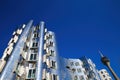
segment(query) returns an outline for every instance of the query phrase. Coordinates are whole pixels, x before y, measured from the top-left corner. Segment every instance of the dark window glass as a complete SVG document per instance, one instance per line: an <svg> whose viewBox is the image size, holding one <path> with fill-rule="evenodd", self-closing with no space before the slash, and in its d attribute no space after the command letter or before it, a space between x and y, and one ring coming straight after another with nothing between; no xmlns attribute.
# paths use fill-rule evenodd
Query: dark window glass
<svg viewBox="0 0 120 80"><path fill-rule="evenodd" d="M36 60L36 55L38 54L34 54L34 60Z"/></svg>
<svg viewBox="0 0 120 80"><path fill-rule="evenodd" d="M33 54L31 54L30 59L31 61L33 58Z"/></svg>

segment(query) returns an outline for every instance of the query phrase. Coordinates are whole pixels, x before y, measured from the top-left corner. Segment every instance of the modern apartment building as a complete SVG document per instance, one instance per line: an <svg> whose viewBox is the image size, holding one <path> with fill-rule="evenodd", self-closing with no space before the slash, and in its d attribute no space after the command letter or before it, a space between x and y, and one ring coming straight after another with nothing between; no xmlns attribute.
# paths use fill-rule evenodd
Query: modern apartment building
<svg viewBox="0 0 120 80"><path fill-rule="evenodd" d="M99 74L102 80L112 80L111 76L109 74L106 69L101 69L99 72Z"/></svg>
<svg viewBox="0 0 120 80"><path fill-rule="evenodd" d="M101 78L101 73L99 76L99 71L97 70L95 65L92 61L92 60L85 57L83 57L79 59L71 59L64 58L59 56L56 47L55 35L54 32L50 31L49 32L45 26L44 22L40 22L40 24L36 26L33 25L33 21L31 20L27 25L23 24L20 28L13 32L13 35L11 39L8 44L8 46L5 50L1 59L0 60L0 80L103 80L102 76Z"/></svg>

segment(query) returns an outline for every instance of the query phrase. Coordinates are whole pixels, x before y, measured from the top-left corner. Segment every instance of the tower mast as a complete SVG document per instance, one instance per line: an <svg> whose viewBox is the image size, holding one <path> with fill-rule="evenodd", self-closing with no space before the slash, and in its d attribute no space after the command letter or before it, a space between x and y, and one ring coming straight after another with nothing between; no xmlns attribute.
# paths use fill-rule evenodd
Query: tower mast
<svg viewBox="0 0 120 80"><path fill-rule="evenodd" d="M110 71L115 79L116 80L120 80L119 78L110 65L110 61L109 58L108 58L105 56L99 51L99 53L101 57L101 62L106 66L107 66Z"/></svg>

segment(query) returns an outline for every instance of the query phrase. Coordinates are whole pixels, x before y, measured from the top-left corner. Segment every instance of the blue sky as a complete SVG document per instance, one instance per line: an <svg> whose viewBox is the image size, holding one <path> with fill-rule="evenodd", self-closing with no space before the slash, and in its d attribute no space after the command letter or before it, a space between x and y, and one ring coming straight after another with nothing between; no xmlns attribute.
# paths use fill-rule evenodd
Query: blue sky
<svg viewBox="0 0 120 80"><path fill-rule="evenodd" d="M103 54L109 57L111 61L111 65L117 74L120 76L120 25L120 1L118 0L30 0L4 0L0 0L0 36L1 34L0 41L0 54L1 56L3 52L6 47L8 42L11 37L13 31L21 24L29 22L29 20L33 19L35 24L39 23L39 21L45 21L46 25L46 27L50 30L55 32L57 41L58 51L60 55L61 56L69 58L69 57L74 58L79 58L83 56L87 56L87 57L92 59L95 64L96 64L98 69L103 68L107 68L101 64L100 57L97 50L101 50Z"/></svg>

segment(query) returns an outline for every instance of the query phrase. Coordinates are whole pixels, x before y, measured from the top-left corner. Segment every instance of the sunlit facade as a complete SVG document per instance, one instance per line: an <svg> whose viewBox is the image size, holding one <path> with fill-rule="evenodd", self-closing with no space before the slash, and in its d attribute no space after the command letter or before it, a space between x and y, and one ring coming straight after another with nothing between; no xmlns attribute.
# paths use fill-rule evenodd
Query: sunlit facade
<svg viewBox="0 0 120 80"><path fill-rule="evenodd" d="M1 59L0 60L0 80L102 80L97 69L96 68L95 64L90 60L92 59L88 59L85 57L83 57L79 59L69 59L61 57L58 54L56 46L55 36L54 32L50 31L49 32L45 26L44 22L40 22L40 24L36 26L33 25L33 21L31 20L27 25L23 24L20 28L13 32L13 35L11 39L8 44L8 46L5 50Z"/></svg>
<svg viewBox="0 0 120 80"><path fill-rule="evenodd" d="M112 80L111 76L109 74L106 69L101 69L99 72L99 74L102 80Z"/></svg>

